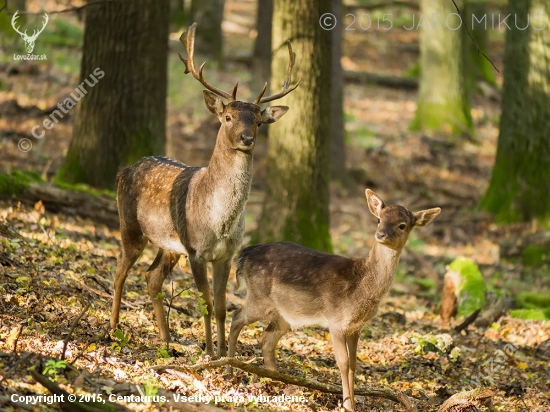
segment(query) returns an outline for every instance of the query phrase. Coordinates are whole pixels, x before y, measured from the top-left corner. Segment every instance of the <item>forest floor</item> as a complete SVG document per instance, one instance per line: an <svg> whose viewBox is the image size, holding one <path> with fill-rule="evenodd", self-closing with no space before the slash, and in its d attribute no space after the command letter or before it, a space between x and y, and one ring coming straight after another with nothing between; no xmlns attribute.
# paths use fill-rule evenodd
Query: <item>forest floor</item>
<svg viewBox="0 0 550 412"><path fill-rule="evenodd" d="M443 211L430 226L414 231L403 254L392 290L382 303L378 315L363 328L359 345L356 387L368 384L398 389L419 402L419 410L436 411L441 403L454 393L480 386L494 389L493 408L499 411L550 411L550 323L516 318L508 313L483 328L472 324L459 334L443 323L437 313L446 266L458 255L473 259L479 266L490 294L513 297L525 291L550 293L549 266L533 266L503 259L499 246L509 239L526 237L541 230L534 224L495 225L490 216L476 209L489 181L497 141L499 109L498 92L490 98L478 92L473 98L473 114L477 135L471 139L407 131L416 107L417 92L349 84L345 91L347 161L356 187L345 189L334 183L331 187L331 231L335 253L356 257L365 255L374 241L375 218L369 213L363 193L366 186L374 190L389 204L398 203L415 210L439 206ZM173 297L170 322L174 344L167 351L159 341L143 276L155 257L155 249L148 246L126 281L120 330L115 335L107 330L113 281L120 236L119 231L74 215L52 214L40 204L26 204L10 199L0 201L0 268L0 410L60 410L60 405L34 405L10 402L11 394L39 394L45 391L31 376L31 369L47 366L46 375L63 389L75 394L166 395L167 391L214 397L210 403L226 409L313 410L336 410L342 396L286 384L235 369L233 376L226 374L222 368L197 371L158 370L157 365L189 366L210 361L204 353L204 334L200 302L188 267L183 259L163 287L168 303ZM49 60L39 64L2 61L4 89L0 90L0 171L33 170L49 180L57 170L71 139L72 115L68 116L39 141L29 133L43 119L41 111L60 103L77 85L80 54L75 46L46 46ZM169 65L168 154L192 165L207 165L218 125L202 105L201 86L185 76L173 42ZM407 46L417 41L417 33L396 30L382 33L346 32L343 63L346 69L401 75L416 61L418 50ZM279 371L290 376L301 376L336 385L340 380L328 332L320 327L286 333L278 348ZM228 2L226 30L228 47L250 48L252 39L243 34L254 14L249 2ZM254 186L246 211L246 243L261 210L267 140L261 137L256 148ZM253 93L245 87L250 78L246 66L228 61L222 71L208 64L206 70L213 84L230 85L239 77L244 97ZM258 340L264 325L254 324L242 330L238 348L239 359L262 365ZM358 397L358 411L403 411L402 405L375 397ZM232 311L243 303L242 297L235 295L234 269L228 287L228 334ZM167 410L169 404L120 402L133 410ZM500 68L502 64L502 38L491 42L491 56ZM283 402L257 398L261 396L305 396L302 402ZM29 152L22 152L17 145L23 137L34 143Z"/></svg>

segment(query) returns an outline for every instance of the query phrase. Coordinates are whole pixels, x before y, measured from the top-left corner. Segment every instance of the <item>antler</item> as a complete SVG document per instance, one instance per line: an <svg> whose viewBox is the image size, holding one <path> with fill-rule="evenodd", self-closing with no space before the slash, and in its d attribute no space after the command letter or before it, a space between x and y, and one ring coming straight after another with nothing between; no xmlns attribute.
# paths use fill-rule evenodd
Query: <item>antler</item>
<svg viewBox="0 0 550 412"><path fill-rule="evenodd" d="M18 13L20 12L16 11L13 16L11 22L12 26L16 32L22 36L27 36L26 31L26 29L24 33L20 32L18 27L16 27L16 21L19 16Z"/></svg>
<svg viewBox="0 0 550 412"><path fill-rule="evenodd" d="M184 58L180 52L178 54L181 60L185 65L186 68L185 73L191 73L195 79L196 79L206 88L219 96L231 101L235 101L238 85L238 80L236 83L231 94L221 90L207 83L204 78L202 72L206 61L200 67L198 73L197 72L194 65L194 47L197 23L196 22L189 26L189 29L181 35L180 40L185 47L188 55L188 59Z"/></svg>
<svg viewBox="0 0 550 412"><path fill-rule="evenodd" d="M289 64L287 72L287 76L284 82L282 91L276 94L270 96L262 97L265 92L267 88L267 81L264 85L262 90L255 100L253 104L260 104L272 101L283 97L291 92L297 88L300 83L301 78L297 81L295 85L289 88L291 81L291 77L292 69L295 63L296 54L292 50L291 43L289 39L287 42L289 53Z"/></svg>
<svg viewBox="0 0 550 412"><path fill-rule="evenodd" d="M42 28L39 30L35 30L34 29L33 34L30 38L33 40L35 40L38 36L45 28L49 20L48 14L44 13L45 17L44 15L45 19Z"/></svg>

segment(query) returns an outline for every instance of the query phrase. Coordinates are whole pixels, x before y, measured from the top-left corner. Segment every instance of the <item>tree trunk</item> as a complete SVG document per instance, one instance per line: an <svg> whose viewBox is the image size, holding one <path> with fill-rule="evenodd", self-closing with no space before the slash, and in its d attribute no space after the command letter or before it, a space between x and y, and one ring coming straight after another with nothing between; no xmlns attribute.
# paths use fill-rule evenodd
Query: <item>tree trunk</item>
<svg viewBox="0 0 550 412"><path fill-rule="evenodd" d="M432 130L445 132L449 134L473 134L473 125L470 110L470 103L467 97L467 91L463 76L463 39L458 15L450 16L457 11L450 0L421 0L422 17L415 21L415 29L420 25L420 87L417 108L411 127L412 130ZM460 8L462 2L458 2Z"/></svg>
<svg viewBox="0 0 550 412"><path fill-rule="evenodd" d="M331 131L330 170L332 180L339 181L345 188L350 188L352 184L351 178L346 169L346 153L343 100L344 82L343 70L341 65L342 49L342 24L337 24L332 31L332 86ZM338 22L342 22L342 0L332 0L332 13L335 15Z"/></svg>
<svg viewBox="0 0 550 412"><path fill-rule="evenodd" d="M114 188L116 175L120 167L130 165L146 155L164 154L166 137L165 132L166 112L169 0L137 0L130 2L105 2L87 8L79 89L75 89L70 98L64 100L63 106L70 107L70 99L77 105L72 139L64 163L55 178L59 182L84 183L103 188Z"/></svg>
<svg viewBox="0 0 550 412"><path fill-rule="evenodd" d="M251 64L252 75L251 84L251 88L253 96L262 89L266 81L271 78L272 32L273 0L259 0L257 8L256 25L257 35L254 46ZM268 131L268 127L261 127L258 132L259 136L267 137Z"/></svg>
<svg viewBox="0 0 550 412"><path fill-rule="evenodd" d="M465 45L465 52L467 84L468 90L475 90L477 80L482 80L494 86L497 86L495 72L491 64L478 50L475 44L468 35L465 29L462 32ZM467 0L465 6L464 14L467 26L475 40L479 49L488 55L488 35L491 24L491 20L487 11L487 4L485 0Z"/></svg>
<svg viewBox="0 0 550 412"><path fill-rule="evenodd" d="M223 43L222 26L225 0L192 0L191 5L189 25L196 21L199 28L196 33L195 49L196 53L203 56L207 56L221 64L223 55Z"/></svg>
<svg viewBox="0 0 550 412"><path fill-rule="evenodd" d="M173 31L177 31L185 27L186 20L185 11L185 4L184 0L170 0L170 23Z"/></svg>
<svg viewBox="0 0 550 412"><path fill-rule="evenodd" d="M329 231L329 166L331 95L331 32L319 29L318 17L331 9L331 0L274 0L273 37L272 88L281 87L285 78L289 58L286 42L289 38L296 54L296 65L294 79L302 78L302 84L281 102L291 107L288 113L277 125L270 127L267 166L266 193L256 239L262 242L288 240L319 250L328 251L332 248Z"/></svg>
<svg viewBox="0 0 550 412"><path fill-rule="evenodd" d="M512 21L512 30L507 31L504 65L504 78L502 104L502 112L496 158L489 187L481 203L480 207L495 214L497 223L538 220L547 227L550 223L550 147L548 134L550 130L550 65L550 3L546 0L527 0L523 2L510 1L509 12L513 16L517 16L517 25ZM529 24L526 16L530 17Z"/></svg>
<svg viewBox="0 0 550 412"><path fill-rule="evenodd" d="M273 12L273 0L258 0L256 24L257 35L254 46L251 65L252 73L251 89L253 93L258 93L262 88L265 82L270 79L271 69L272 20ZM266 127L259 130L266 130Z"/></svg>

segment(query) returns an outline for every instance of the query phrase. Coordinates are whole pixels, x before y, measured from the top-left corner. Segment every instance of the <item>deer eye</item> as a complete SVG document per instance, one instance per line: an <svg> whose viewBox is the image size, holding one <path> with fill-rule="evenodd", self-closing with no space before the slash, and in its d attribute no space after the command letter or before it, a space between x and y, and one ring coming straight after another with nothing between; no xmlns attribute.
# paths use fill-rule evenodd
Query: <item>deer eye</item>
<svg viewBox="0 0 550 412"><path fill-rule="evenodd" d="M262 124L263 123L258 123L258 127L260 127Z"/></svg>
<svg viewBox="0 0 550 412"><path fill-rule="evenodd" d="M231 117L227 115L225 116L225 120L229 122L230 120L231 122Z"/></svg>
<svg viewBox="0 0 550 412"><path fill-rule="evenodd" d="M380 223L380 219L378 217L377 222L378 223Z"/></svg>
<svg viewBox="0 0 550 412"><path fill-rule="evenodd" d="M404 230L406 228L406 224L404 223L403 223L398 226L400 230Z"/></svg>

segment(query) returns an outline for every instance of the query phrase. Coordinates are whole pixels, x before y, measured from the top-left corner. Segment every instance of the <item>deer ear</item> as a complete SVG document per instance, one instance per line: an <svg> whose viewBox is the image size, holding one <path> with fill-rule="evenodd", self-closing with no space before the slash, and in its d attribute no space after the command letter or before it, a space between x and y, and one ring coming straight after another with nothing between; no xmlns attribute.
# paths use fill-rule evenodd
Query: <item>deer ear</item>
<svg viewBox="0 0 550 412"><path fill-rule="evenodd" d="M290 108L286 106L272 106L268 107L261 112L262 118L262 124L268 124L273 123L279 120Z"/></svg>
<svg viewBox="0 0 550 412"><path fill-rule="evenodd" d="M385 205L381 198L376 195L372 190L366 188L365 193L369 208L369 209L373 215L379 218L380 216L381 211L385 208Z"/></svg>
<svg viewBox="0 0 550 412"><path fill-rule="evenodd" d="M214 93L208 90L203 90L203 95L206 105L210 112L220 118L225 110L225 106L220 97Z"/></svg>
<svg viewBox="0 0 550 412"><path fill-rule="evenodd" d="M441 212L441 208L433 208L425 210L421 211L415 212L412 214L415 216L416 220L414 226L421 227L421 226L425 226L432 222L435 218Z"/></svg>

